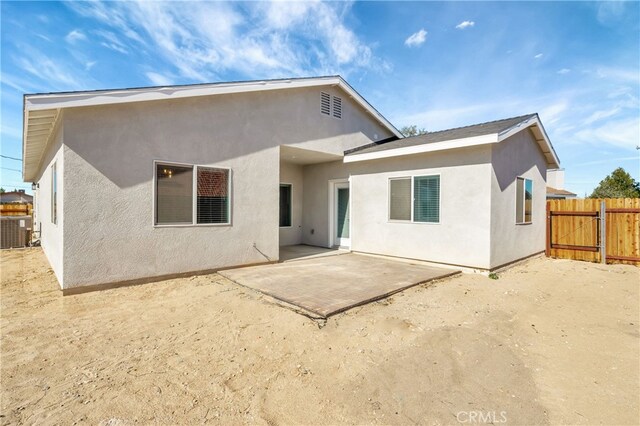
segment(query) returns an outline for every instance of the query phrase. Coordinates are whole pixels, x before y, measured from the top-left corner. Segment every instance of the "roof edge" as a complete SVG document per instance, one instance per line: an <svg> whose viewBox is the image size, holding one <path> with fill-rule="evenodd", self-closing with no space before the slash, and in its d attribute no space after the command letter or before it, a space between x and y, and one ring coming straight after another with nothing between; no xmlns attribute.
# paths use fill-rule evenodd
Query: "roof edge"
<svg viewBox="0 0 640 426"><path fill-rule="evenodd" d="M548 148L548 152L543 151L548 166L552 166L553 169L562 167L554 148L549 139L537 113L522 115L522 120L515 124L497 133L491 133L463 138L446 140L371 152L357 153L361 150L374 146L380 145L382 143L374 143L355 148L345 152L344 163L356 162L423 153L495 143L499 143L513 135L523 130L533 126L539 127L542 140L535 139L539 146L542 142ZM496 120L488 122L475 124L480 125L502 120ZM457 128L471 127L476 125L470 125ZM439 132L449 131L455 129L448 129ZM551 159L547 158L547 154L550 154Z"/></svg>

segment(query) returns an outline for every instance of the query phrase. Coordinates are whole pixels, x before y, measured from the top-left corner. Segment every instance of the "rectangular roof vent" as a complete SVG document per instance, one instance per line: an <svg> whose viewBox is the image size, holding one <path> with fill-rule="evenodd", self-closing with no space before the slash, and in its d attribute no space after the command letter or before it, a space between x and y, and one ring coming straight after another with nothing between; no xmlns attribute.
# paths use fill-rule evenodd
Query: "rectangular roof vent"
<svg viewBox="0 0 640 426"><path fill-rule="evenodd" d="M340 97L333 96L333 104L332 102L333 110L333 117L340 119L342 118L342 101Z"/></svg>
<svg viewBox="0 0 640 426"><path fill-rule="evenodd" d="M330 101L331 97L329 93L321 92L321 99L320 110L322 114L330 115L331 102Z"/></svg>

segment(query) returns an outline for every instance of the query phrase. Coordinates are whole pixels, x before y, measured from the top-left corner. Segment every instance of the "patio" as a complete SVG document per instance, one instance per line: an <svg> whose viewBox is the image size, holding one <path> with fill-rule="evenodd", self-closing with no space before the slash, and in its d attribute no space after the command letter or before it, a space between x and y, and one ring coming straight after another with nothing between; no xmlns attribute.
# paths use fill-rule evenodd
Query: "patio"
<svg viewBox="0 0 640 426"><path fill-rule="evenodd" d="M243 286L248 287L300 308L312 316L324 318L373 301L381 299L410 287L423 283L457 274L459 271L422 265L399 260L345 252L336 250L316 253L309 249L310 257L298 260L290 260L282 263L220 271L221 275Z"/></svg>

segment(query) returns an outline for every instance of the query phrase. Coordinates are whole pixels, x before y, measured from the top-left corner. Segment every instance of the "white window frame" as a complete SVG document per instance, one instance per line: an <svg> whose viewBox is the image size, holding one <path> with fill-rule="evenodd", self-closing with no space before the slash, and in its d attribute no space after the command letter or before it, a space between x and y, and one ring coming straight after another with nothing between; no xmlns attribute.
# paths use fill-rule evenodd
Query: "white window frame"
<svg viewBox="0 0 640 426"><path fill-rule="evenodd" d="M51 223L57 226L58 210L58 182L57 163L55 160L51 166Z"/></svg>
<svg viewBox="0 0 640 426"><path fill-rule="evenodd" d="M290 225L288 226L279 226L280 229L285 229L294 227L293 226L293 185L292 183L284 182L280 182L279 187L282 186L289 186L290 188Z"/></svg>
<svg viewBox="0 0 640 426"><path fill-rule="evenodd" d="M533 179L528 178L521 176L517 176L515 182L515 212L514 210L515 218L515 225L531 225L533 222L533 196L534 190ZM525 221L526 213L525 215L526 199L526 184L527 180L531 182L531 191L532 195L531 206L531 221ZM517 210L517 200L518 180L523 180L522 208L522 213L523 217L521 223L519 220Z"/></svg>
<svg viewBox="0 0 640 426"><path fill-rule="evenodd" d="M233 188L232 169L229 167L214 165L194 164L160 160L153 160L152 203L152 224L154 228L189 227L223 227L232 226L233 222L232 216L233 212L233 195L232 190ZM158 165L176 166L185 167L191 167L193 171L192 198L192 223L160 224L156 223L157 187L157 178L156 173ZM219 169L228 171L228 186L227 190L229 195L228 208L228 221L225 223L197 223L197 173L198 167Z"/></svg>
<svg viewBox="0 0 640 426"><path fill-rule="evenodd" d="M442 223L442 210L441 206L442 190L442 178L441 173L431 173L429 174L415 174L399 176L396 176L388 178L387 193L387 204L388 202L387 221L391 223L418 224L431 225L438 225ZM438 217L439 217L438 222L432 222L414 221L414 208L415 200L414 185L416 177L433 177L438 175L439 179ZM409 220L390 219L391 209L391 180L399 180L401 179L410 179L411 185L411 191L410 195L411 203L411 219Z"/></svg>

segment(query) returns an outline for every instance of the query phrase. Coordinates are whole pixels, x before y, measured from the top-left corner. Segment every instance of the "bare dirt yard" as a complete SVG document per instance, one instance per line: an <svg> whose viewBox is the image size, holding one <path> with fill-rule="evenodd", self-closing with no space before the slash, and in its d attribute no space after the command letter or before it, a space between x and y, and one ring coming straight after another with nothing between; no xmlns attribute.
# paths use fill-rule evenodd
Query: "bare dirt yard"
<svg viewBox="0 0 640 426"><path fill-rule="evenodd" d="M245 423L268 424L449 424L465 423L552 424L639 424L640 373L639 304L640 268L622 265L604 265L537 258L502 273L497 281L480 275L464 275L410 289L386 299L330 318L324 326L274 303L271 299L237 285L216 274L63 297L41 249L2 251L1 256L1 424L144 424Z"/></svg>

